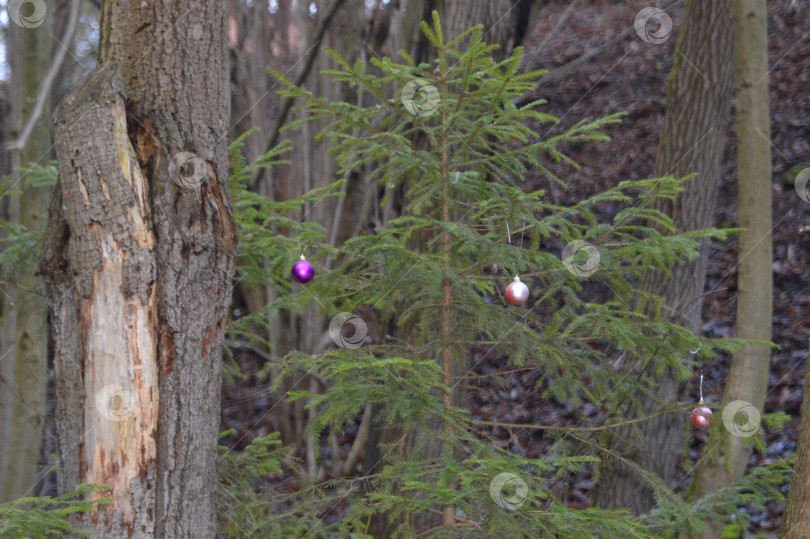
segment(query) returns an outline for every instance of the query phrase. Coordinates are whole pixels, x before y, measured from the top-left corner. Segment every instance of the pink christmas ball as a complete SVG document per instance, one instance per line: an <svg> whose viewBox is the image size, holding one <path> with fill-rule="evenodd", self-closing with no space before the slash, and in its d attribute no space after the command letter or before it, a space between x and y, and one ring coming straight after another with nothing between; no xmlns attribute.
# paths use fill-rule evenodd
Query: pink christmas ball
<svg viewBox="0 0 810 539"><path fill-rule="evenodd" d="M707 416L713 414L712 410L707 407L703 406L699 406L692 411L691 418L692 422L695 427L701 429L707 429L712 424Z"/></svg>

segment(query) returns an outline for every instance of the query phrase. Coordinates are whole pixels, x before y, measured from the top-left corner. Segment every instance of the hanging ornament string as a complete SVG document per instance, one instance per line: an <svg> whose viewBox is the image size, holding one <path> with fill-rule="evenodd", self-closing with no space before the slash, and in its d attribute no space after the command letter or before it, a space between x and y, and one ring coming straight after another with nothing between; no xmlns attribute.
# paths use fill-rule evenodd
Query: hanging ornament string
<svg viewBox="0 0 810 539"><path fill-rule="evenodd" d="M522 255L524 237L525 233L525 219L524 219L522 224L521 231L521 239L520 246L518 254L518 268L516 269L516 273L518 273L517 269L519 269Z"/></svg>
<svg viewBox="0 0 810 539"><path fill-rule="evenodd" d="M529 290L525 283L522 283L518 275L522 253L523 241L525 230L525 221L524 219L522 230L520 249L518 255L518 261L515 270L515 276L513 282L508 285L506 289L506 300L515 305L521 305L525 304L529 297ZM511 239L511 232L507 221L507 237L509 245L512 246Z"/></svg>
<svg viewBox="0 0 810 539"><path fill-rule="evenodd" d="M702 344L698 338L697 348L693 350L689 350L692 355L698 355L698 371L700 376L699 391L699 404L704 402L702 389L703 385L703 374L702 370L703 364L702 360L698 354L702 351Z"/></svg>
<svg viewBox="0 0 810 539"><path fill-rule="evenodd" d="M698 407L694 408L691 415L692 422L695 427L701 429L707 429L711 424L708 416L713 414L711 409L704 405L703 390L702 360L699 358L699 370L700 374L699 393L699 398ZM694 350L689 351L692 354L698 354L702 349L702 344L698 340L698 347Z"/></svg>
<svg viewBox="0 0 810 539"><path fill-rule="evenodd" d="M521 228L521 240L519 245L520 249L518 252L518 262L515 270L516 276L519 272L519 271L522 254L523 245L525 233L525 218ZM507 237L509 245L512 246L511 239L511 234L508 221L506 224L507 230Z"/></svg>

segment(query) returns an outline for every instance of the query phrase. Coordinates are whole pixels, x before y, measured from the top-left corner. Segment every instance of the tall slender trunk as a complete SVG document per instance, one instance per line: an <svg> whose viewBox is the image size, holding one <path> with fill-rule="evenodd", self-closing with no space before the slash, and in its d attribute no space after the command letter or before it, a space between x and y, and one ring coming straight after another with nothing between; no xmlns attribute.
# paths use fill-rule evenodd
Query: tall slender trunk
<svg viewBox="0 0 810 539"><path fill-rule="evenodd" d="M228 183L227 144L230 105L226 45L226 3L199 0L138 2L108 0L102 3L98 68L58 107L55 138L61 180L53 196L44 252L39 267L52 313L61 458L60 479L64 490L83 482L112 484L112 501L76 523L93 537L214 537L216 528L216 469L223 334L234 266L236 235Z"/></svg>
<svg viewBox="0 0 810 539"><path fill-rule="evenodd" d="M670 215L678 229L683 231L705 228L712 225L731 98L733 74L730 0L691 0L686 3L684 18L676 46L675 60L668 85L666 112L653 173L655 177L671 175L679 177L697 173L677 199L660 204L659 208ZM684 416L680 414L665 414L638 426L638 435L633 428L619 429L611 445L647 470L653 470L666 481L672 480L681 446ZM640 288L663 297L666 305L660 317L699 332L709 244L703 241L696 261L673 268L671 277L659 271L644 276ZM637 514L649 511L655 504L651 489L645 481L619 462L612 461L605 464L601 479L595 490L594 502L600 507L612 509L626 507ZM662 376L654 376L657 383L656 396L664 402L675 402L683 392L682 384L671 369L666 369ZM645 395L639 395L640 407L630 403L623 415L628 419L646 416L658 410L657 400ZM652 377L653 366L634 362L627 365L624 375L636 375L645 371ZM641 443L626 442L640 439ZM649 315L657 314L650 308Z"/></svg>
<svg viewBox="0 0 810 539"><path fill-rule="evenodd" d="M9 422L2 427L3 441L1 449L5 454L0 472L0 502L34 494L46 409L46 392L48 380L47 353L47 315L45 303L39 291L37 278L29 271L22 271L12 287L3 285L15 303L12 307L7 296L3 322L5 371L10 374L0 386L0 392L9 394L1 400L11 405L4 417ZM19 43L19 49L10 48L10 54L16 58L12 63L12 82L22 87L14 106L19 112L17 119L24 122L31 116L42 84L51 63L53 17L47 17L38 28L23 28L11 23L7 32L17 35L11 39ZM22 173L14 172L12 176L21 196L9 198L10 220L38 232L44 230L51 189L47 187L32 187ZM46 99L43 113L36 123L24 147L14 158L16 165L47 164L51 158L50 99Z"/></svg>
<svg viewBox="0 0 810 539"><path fill-rule="evenodd" d="M11 311L9 302L5 293L0 293L0 354L0 409L0 492L2 488L5 465L8 453L10 419L13 408L13 393L7 389L13 378L13 366L7 359L6 353L11 341L9 335L11 327L7 320ZM9 140L14 138L15 129L14 125L14 114L10 111L13 91L8 85L0 85L0 142L0 146L4 147ZM11 173L11 155L7 152L0 152L0 176L5 176ZM9 32L6 30L4 42L7 52L17 50L10 46ZM7 205L0 204L0 217L8 219Z"/></svg>
<svg viewBox="0 0 810 539"><path fill-rule="evenodd" d="M11 428L15 406L14 391L15 384L14 361L14 335L16 327L16 310L14 306L13 289L4 285L0 299L2 310L0 314L0 378L0 501L5 501L2 494L4 488L6 464L9 456L11 439ZM5 141L16 140L22 129L22 112L21 108L22 90L20 84L8 84L8 113L3 125ZM12 81L18 80L22 64L21 31L12 25L4 33L6 52ZM16 222L19 218L19 204L7 198L2 208L4 218L11 222ZM3 151L3 156L8 167L9 174L19 166L19 151L7 152Z"/></svg>
<svg viewBox="0 0 810 539"><path fill-rule="evenodd" d="M448 276L442 282L442 289L441 348L442 384L451 389L443 395L443 404L447 409L453 405L454 375L453 351L450 343L452 332L453 313L452 308L453 299L452 284ZM449 166L449 157L450 149L446 134L447 126L446 110L443 110L441 118L443 133L441 137L442 145L442 152L441 163L443 187L442 192L444 199L442 203L441 214L442 221L449 222L451 218L449 208L450 186L448 182L450 173ZM447 529L455 526L455 510L453 505L446 505L443 511L443 524ZM449 274L450 266L450 250L451 244L449 234L444 234L442 238L441 247L445 255L445 268ZM452 459L454 455L453 449L448 443L443 443L442 451L445 459ZM443 427L444 438L448 439L450 433L447 423ZM446 84L443 79L441 91L444 96L447 92ZM440 64L444 70L446 60L442 51L442 58ZM447 486L455 489L454 485Z"/></svg>
<svg viewBox="0 0 810 539"><path fill-rule="evenodd" d="M544 2L539 1L483 0L419 0L402 4L392 16L390 41L392 50L406 49L417 63L431 61L437 54L422 33L420 24L423 20L432 23L431 13L434 8L440 13L445 41L449 42L465 31L479 24L484 26L484 39L501 47L492 54L497 59L504 59L519 44ZM405 433L396 428L384 428L369 437L369 456L366 472L378 472L384 461L392 459L393 449L407 455L427 436L430 440L425 446L424 456L430 458L442 455L452 458L452 448L442 446L440 434L444 427L436 424L434 433L415 432ZM466 390L455 382L467 369L463 362L454 361L452 347L443 345L425 352L424 357L435 357L442 367L442 382L453 390L443 396L443 405L465 407ZM455 525L455 508L451 505L442 508L441 516L426 512L415 516L410 524L414 530L420 530L440 522L449 529ZM397 523L391 522L388 514L375 515L372 527L375 537L390 537ZM405 342L414 342L413 336L418 330L416 321L396 326L395 334ZM452 324L452 308L444 308L437 325L445 343ZM412 249L423 250L430 238L427 234L416 233L410 244ZM447 306L452 303L452 287L448 280L443 285L442 305ZM448 207L440 207L436 214L444 220L452 220ZM414 146L423 148L427 141L416 136ZM439 248L449 249L449 241L443 241ZM449 177L450 171L444 170L443 182ZM461 43L454 48L463 49L467 43ZM449 156L453 148L444 148ZM445 184L446 193L450 184Z"/></svg>
<svg viewBox="0 0 810 539"><path fill-rule="evenodd" d="M767 9L766 0L732 0L737 103L747 103L746 107L737 109L738 210L740 226L746 229L740 234L738 260L737 338L771 340L772 307L771 162L770 126L768 84ZM721 430L721 425L716 426L698 464L693 482L689 490L689 497L696 499L729 485L743 475L753 448L753 439L747 432L739 431L730 434ZM766 395L771 348L766 345L745 345L733 358L723 397L726 414L739 410L742 415L751 414L750 434L756 430L755 419L762 410ZM753 405L751 409L733 401ZM719 537L718 531L706 536Z"/></svg>

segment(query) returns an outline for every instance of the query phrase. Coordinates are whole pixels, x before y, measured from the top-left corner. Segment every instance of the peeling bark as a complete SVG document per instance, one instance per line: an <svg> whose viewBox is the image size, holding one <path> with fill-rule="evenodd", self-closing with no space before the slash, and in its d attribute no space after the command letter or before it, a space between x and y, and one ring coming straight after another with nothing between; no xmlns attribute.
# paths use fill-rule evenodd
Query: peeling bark
<svg viewBox="0 0 810 539"><path fill-rule="evenodd" d="M59 205L52 208L47 248L39 271L45 276L46 293L53 309L59 431L63 466L61 479L63 489L70 489L81 483L111 484L113 502L90 514L84 530L111 536L152 536L148 515L154 505L157 450L158 388L156 357L157 341L154 236L149 223L151 210L146 200L146 183L127 135L123 86L119 70L111 67L97 72L81 87L69 95L57 111L55 139L60 170Z"/></svg>

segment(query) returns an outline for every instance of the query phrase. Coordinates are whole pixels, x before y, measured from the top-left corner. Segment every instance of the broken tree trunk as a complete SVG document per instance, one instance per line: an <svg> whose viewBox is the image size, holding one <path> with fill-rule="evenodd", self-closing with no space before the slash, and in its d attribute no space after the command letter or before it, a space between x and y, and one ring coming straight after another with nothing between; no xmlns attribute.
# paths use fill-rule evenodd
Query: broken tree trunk
<svg viewBox="0 0 810 539"><path fill-rule="evenodd" d="M60 106L56 114L55 139L61 177L52 202L44 252L39 267L52 313L58 421L61 456L60 480L63 491L81 483L110 483L112 500L76 523L92 537L214 537L216 528L215 493L223 334L234 269L236 234L228 184L227 133L229 114L225 3L196 0L180 3L165 0L132 4L123 0L110 0L102 4L99 66Z"/></svg>

